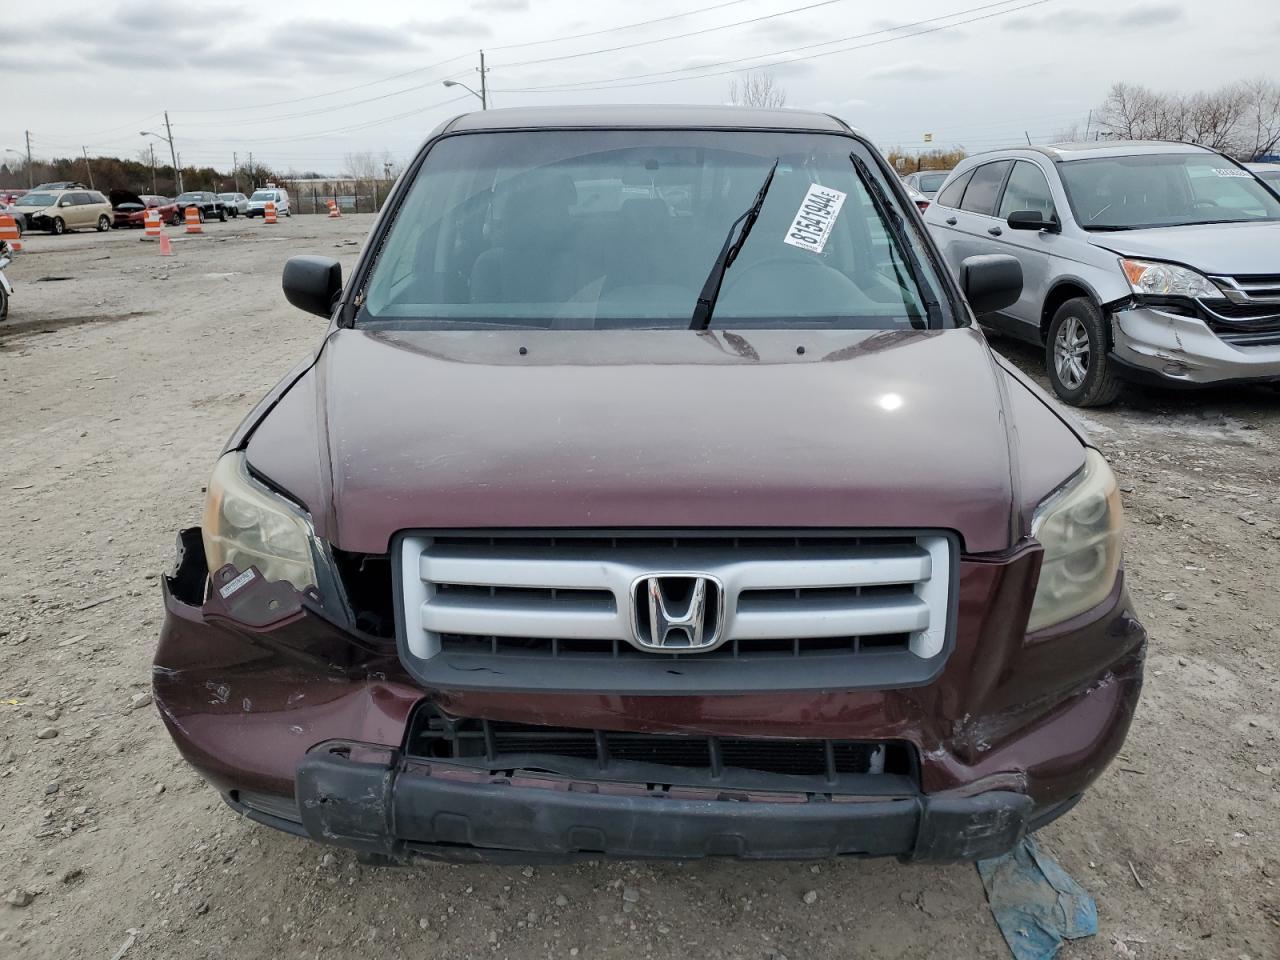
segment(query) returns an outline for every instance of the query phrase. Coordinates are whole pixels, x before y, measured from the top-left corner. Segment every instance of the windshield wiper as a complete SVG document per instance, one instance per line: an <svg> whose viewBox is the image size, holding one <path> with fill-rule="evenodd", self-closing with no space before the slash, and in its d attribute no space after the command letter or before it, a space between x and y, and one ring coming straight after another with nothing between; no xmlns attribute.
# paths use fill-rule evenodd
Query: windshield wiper
<svg viewBox="0 0 1280 960"><path fill-rule="evenodd" d="M1082 227L1088 232L1116 232L1133 230L1135 227L1123 225L1089 224Z"/></svg>
<svg viewBox="0 0 1280 960"><path fill-rule="evenodd" d="M926 308L929 318L941 325L942 307L928 282L905 229L904 221L891 205L879 182L863 159L854 152L850 152L850 159L860 179L867 190L877 213L893 235L918 293Z"/></svg>
<svg viewBox="0 0 1280 960"><path fill-rule="evenodd" d="M751 207L732 223L719 254L703 286L692 316L689 330L704 330L708 329L725 274L736 258L746 241L759 215L781 159L776 158Z"/></svg>

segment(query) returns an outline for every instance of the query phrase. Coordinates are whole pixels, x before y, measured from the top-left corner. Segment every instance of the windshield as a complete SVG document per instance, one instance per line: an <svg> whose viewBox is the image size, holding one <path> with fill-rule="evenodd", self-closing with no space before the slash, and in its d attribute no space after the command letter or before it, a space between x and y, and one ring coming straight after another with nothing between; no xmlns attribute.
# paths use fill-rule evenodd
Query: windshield
<svg viewBox="0 0 1280 960"><path fill-rule="evenodd" d="M189 192L179 195L176 202L193 201L197 201L202 199L202 193Z"/></svg>
<svg viewBox="0 0 1280 960"><path fill-rule="evenodd" d="M235 200L237 195L233 193L222 193L218 195L219 199L226 200Z"/></svg>
<svg viewBox="0 0 1280 960"><path fill-rule="evenodd" d="M254 192L250 198L251 200L262 201L273 201L277 199L277 194L273 191L268 191L260 190Z"/></svg>
<svg viewBox="0 0 1280 960"><path fill-rule="evenodd" d="M1059 164L1062 180L1078 222L1085 230L1130 229L1199 224L1280 220L1280 200L1263 186L1248 171L1213 153L1126 156L1070 161Z"/></svg>
<svg viewBox="0 0 1280 960"><path fill-rule="evenodd" d="M408 191L366 286L360 319L448 329L518 327L561 329L688 327L704 284L734 222L749 209L775 161L778 167L753 230L723 279L711 326L789 326L890 329L930 326L930 306L940 315L941 286L912 219L905 217L901 243L882 218L850 158L851 150L881 177L871 152L853 138L807 133L600 130L483 133L446 138L435 145ZM887 181L882 183L896 217L903 217Z"/></svg>
<svg viewBox="0 0 1280 960"><path fill-rule="evenodd" d="M919 175L919 189L924 192L929 193L936 193L941 187L949 174L949 171L934 173L927 173Z"/></svg>
<svg viewBox="0 0 1280 960"><path fill-rule="evenodd" d="M1280 168L1275 169L1259 170L1254 172L1257 176L1264 181L1271 183L1280 183Z"/></svg>
<svg viewBox="0 0 1280 960"><path fill-rule="evenodd" d="M15 203L16 206L21 206L42 207L52 205L56 200L55 195L39 193L29 193L18 199Z"/></svg>

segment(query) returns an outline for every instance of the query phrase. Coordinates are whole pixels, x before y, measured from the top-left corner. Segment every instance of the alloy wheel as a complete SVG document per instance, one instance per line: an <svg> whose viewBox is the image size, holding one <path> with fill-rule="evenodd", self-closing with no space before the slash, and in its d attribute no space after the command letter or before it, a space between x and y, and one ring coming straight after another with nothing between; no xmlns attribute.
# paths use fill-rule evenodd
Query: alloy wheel
<svg viewBox="0 0 1280 960"><path fill-rule="evenodd" d="M1079 389L1088 374L1090 358L1090 344L1088 332L1084 324L1078 317L1069 316L1061 324L1055 338L1054 347L1054 364L1058 378L1064 386L1071 390Z"/></svg>

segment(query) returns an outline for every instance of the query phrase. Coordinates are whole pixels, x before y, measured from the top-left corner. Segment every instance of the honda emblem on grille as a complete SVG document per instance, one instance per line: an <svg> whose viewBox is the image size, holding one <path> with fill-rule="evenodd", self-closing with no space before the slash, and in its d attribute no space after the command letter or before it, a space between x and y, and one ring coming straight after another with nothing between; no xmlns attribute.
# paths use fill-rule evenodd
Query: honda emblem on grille
<svg viewBox="0 0 1280 960"><path fill-rule="evenodd" d="M653 574L637 578L632 587L632 629L636 645L643 649L670 652L705 650L715 647L720 642L724 608L724 589L719 579L706 574L688 573Z"/></svg>

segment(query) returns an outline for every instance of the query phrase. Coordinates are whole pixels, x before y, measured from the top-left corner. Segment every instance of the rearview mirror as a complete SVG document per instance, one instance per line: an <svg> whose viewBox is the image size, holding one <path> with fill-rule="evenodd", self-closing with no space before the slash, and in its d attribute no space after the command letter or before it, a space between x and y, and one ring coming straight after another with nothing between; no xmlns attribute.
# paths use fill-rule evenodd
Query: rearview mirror
<svg viewBox="0 0 1280 960"><path fill-rule="evenodd" d="M329 318L342 289L341 265L330 257L308 256L294 256L285 263L282 280L282 288L287 300L295 307L322 317Z"/></svg>
<svg viewBox="0 0 1280 960"><path fill-rule="evenodd" d="M974 313L978 315L993 313L1012 305L1020 298L1023 287L1023 274L1020 261L1012 256L1000 254L971 256L962 261L959 277L962 289Z"/></svg>
<svg viewBox="0 0 1280 960"><path fill-rule="evenodd" d="M1023 210L1010 213L1007 219L1008 226L1013 230L1036 231L1045 230L1057 233L1060 229L1060 224L1055 220L1045 220L1039 211L1031 210Z"/></svg>

